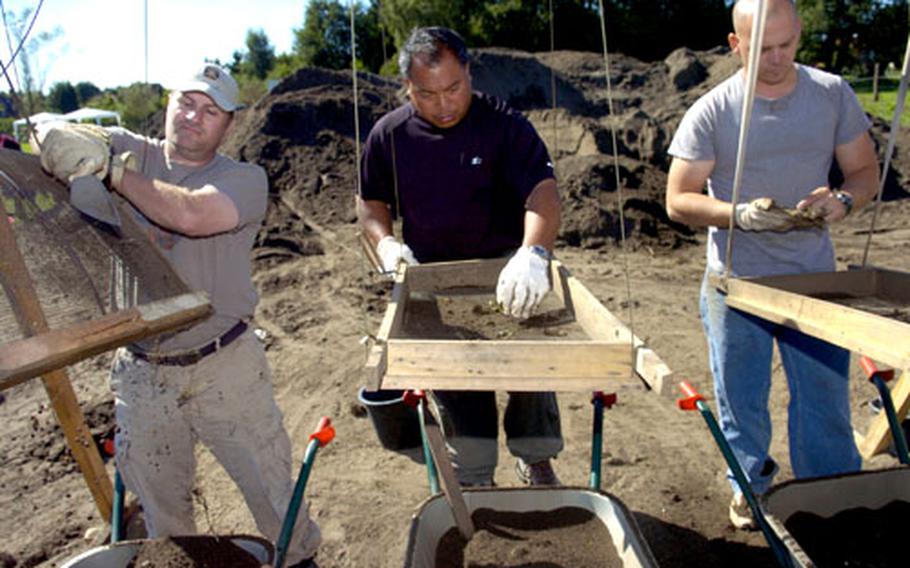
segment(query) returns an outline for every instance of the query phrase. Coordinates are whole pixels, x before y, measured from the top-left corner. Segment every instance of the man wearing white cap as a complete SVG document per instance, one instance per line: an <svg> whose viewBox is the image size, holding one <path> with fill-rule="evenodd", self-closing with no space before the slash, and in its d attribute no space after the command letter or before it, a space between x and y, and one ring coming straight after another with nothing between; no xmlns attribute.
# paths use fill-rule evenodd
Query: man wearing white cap
<svg viewBox="0 0 910 568"><path fill-rule="evenodd" d="M191 288L208 292L215 314L187 330L130 345L117 351L110 373L118 426L116 441L117 465L127 488L140 496L149 537L195 534L192 494L195 474L194 446L198 440L207 445L240 489L262 534L276 542L292 492L290 441L272 391L270 372L262 346L249 325L258 297L252 282L249 254L267 208L268 180L262 167L233 160L217 152L232 123L234 111L239 108L237 83L218 65L206 64L190 79L169 94L164 140L154 140L117 128L96 136L97 132L66 124L44 134L41 149L43 167L62 180L70 181L77 175L94 174L131 203L134 215L145 225L149 238ZM321 533L303 506L287 554L288 566L313 567ZM138 169L127 167L135 160Z"/></svg>

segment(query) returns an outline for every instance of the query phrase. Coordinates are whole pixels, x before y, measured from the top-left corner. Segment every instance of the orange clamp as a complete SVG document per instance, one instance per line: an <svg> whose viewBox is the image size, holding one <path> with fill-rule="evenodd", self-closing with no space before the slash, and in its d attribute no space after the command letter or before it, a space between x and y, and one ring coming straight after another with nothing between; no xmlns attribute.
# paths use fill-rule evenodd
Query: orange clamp
<svg viewBox="0 0 910 568"><path fill-rule="evenodd" d="M315 431L310 435L309 439L318 441L321 447L325 446L333 440L335 436L335 430L329 417L324 416L320 420Z"/></svg>
<svg viewBox="0 0 910 568"><path fill-rule="evenodd" d="M611 393L607 394L602 391L597 391L592 394L592 402L600 400L604 407L608 409L612 407L617 402L618 398L616 393Z"/></svg>
<svg viewBox="0 0 910 568"><path fill-rule="evenodd" d="M877 376L887 383L894 378L894 369L879 370L873 361L866 356L862 356L860 359L860 364L870 381L872 381L876 375Z"/></svg>
<svg viewBox="0 0 910 568"><path fill-rule="evenodd" d="M677 402L679 408L683 410L693 410L697 409L697 402L705 399L701 396L688 381L680 381L679 386L685 397L680 399Z"/></svg>

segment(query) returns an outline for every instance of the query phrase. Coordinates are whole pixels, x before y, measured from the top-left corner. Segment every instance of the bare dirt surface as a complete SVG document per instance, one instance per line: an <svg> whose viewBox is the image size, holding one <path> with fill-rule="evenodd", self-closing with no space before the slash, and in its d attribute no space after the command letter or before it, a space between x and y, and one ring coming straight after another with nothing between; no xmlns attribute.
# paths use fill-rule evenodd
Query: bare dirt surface
<svg viewBox="0 0 910 568"><path fill-rule="evenodd" d="M264 166L270 175L273 201L253 255L260 302L254 324L263 331L277 396L294 443L294 460L299 467L309 436L321 416L332 417L338 437L319 453L306 492L311 514L321 526L324 540L318 559L322 568L382 568L402 565L413 511L429 496L425 469L407 458L381 449L358 396L367 349L360 339L376 332L389 298L390 284L370 274L358 245L352 202L355 178L354 110L349 74L304 69L241 115L226 151ZM610 59L615 115L609 113L601 55L588 53L525 54L501 50L479 52L472 67L476 87L508 98L531 118L557 158L565 215L556 255L610 311L626 322L673 370L711 400L711 381L698 310L698 291L704 267L704 233L669 222L663 210L667 144L683 112L699 95L735 70L736 62L723 52L676 52L665 61L647 64L620 56ZM700 415L678 410L674 393L663 395L632 387L619 391L617 404L604 415L603 487L630 508L661 567L756 567L774 564L761 533L735 532L727 523L729 492L723 459ZM105 526L64 443L41 382L34 380L2 392L0 454L0 566L55 566L108 538ZM196 499L198 530L210 534L255 533L255 526L236 489L209 452L200 447ZM593 413L589 393L561 393L559 399L566 447L554 464L565 485L586 487L589 479ZM910 271L910 200L886 201L878 218L869 258L871 265ZM99 437L112 431L107 373L109 354L74 365L69 371L77 395ZM833 228L840 268L860 263L873 212L868 207ZM779 482L793 477L787 460L786 426L787 393L780 364L776 361L770 406L774 429L771 452L782 467ZM394 104L395 83L362 74L358 102L361 138L375 119ZM877 395L855 366L851 385L854 426L865 433L873 417L868 401ZM902 132L887 197L906 196L909 142ZM495 481L500 487L518 486L513 461L502 443ZM624 223L620 223L610 127L615 125ZM863 465L871 469L894 465L895 458L881 454ZM557 72L558 107L553 110L549 89L551 68ZM624 247L616 243L623 231L629 239ZM883 126L875 130L881 148Z"/></svg>
<svg viewBox="0 0 910 568"><path fill-rule="evenodd" d="M472 339L505 340L533 339L558 341L562 338L584 340L588 338L583 329L555 295L549 295L539 304L535 314L524 320L518 320L504 313L497 304L495 292L472 287L463 289L445 289L433 294L412 293L406 304L402 332L402 336L423 339L452 339L467 340Z"/></svg>

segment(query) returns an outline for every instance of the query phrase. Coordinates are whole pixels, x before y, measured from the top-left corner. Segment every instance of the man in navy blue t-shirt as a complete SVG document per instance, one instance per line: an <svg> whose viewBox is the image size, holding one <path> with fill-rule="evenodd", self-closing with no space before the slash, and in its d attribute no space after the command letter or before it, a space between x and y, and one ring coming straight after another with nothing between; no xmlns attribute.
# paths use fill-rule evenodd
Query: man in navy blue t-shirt
<svg viewBox="0 0 910 568"><path fill-rule="evenodd" d="M497 282L497 301L511 316L527 318L549 290L549 260L560 222L560 203L552 165L545 146L531 124L521 115L494 98L472 91L468 51L462 38L449 28L417 28L400 51L399 64L410 101L381 118L370 132L363 152L361 190L356 204L361 225L376 247L385 272L393 273L401 261L410 264L512 255ZM447 423L453 427L449 448L458 477L463 485L492 485L497 456L498 420L494 392L435 392ZM517 473L524 482L537 485L559 484L550 462L563 447L557 403L554 393L510 393L504 424L509 451L518 457ZM392 230L393 211L401 216L403 239L397 241Z"/></svg>

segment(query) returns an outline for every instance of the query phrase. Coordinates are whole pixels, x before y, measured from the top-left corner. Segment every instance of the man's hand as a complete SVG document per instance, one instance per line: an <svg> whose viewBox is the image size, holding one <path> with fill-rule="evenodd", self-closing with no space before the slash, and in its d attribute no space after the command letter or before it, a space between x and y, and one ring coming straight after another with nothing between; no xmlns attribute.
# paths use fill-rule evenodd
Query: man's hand
<svg viewBox="0 0 910 568"><path fill-rule="evenodd" d="M735 223L738 228L747 231L763 231L786 232L797 228L823 227L826 219L814 208L798 209L784 208L776 205L773 199L764 197L745 203L737 204L735 208Z"/></svg>
<svg viewBox="0 0 910 568"><path fill-rule="evenodd" d="M497 302L508 314L521 319L527 319L550 289L549 272L549 260L533 252L531 247L524 246L519 248L503 269L499 275L496 293Z"/></svg>
<svg viewBox="0 0 910 568"><path fill-rule="evenodd" d="M393 236L389 235L381 239L377 245L376 249L382 263L382 268L384 272L394 278L394 275L397 270L400 263L403 262L409 265L414 265L419 264L411 249L407 245L396 240Z"/></svg>
<svg viewBox="0 0 910 568"><path fill-rule="evenodd" d="M102 181L108 176L110 164L110 135L104 128L93 125L67 123L57 123L45 131L39 129L38 136L41 164L44 169L62 181L69 182L78 177L93 175Z"/></svg>
<svg viewBox="0 0 910 568"><path fill-rule="evenodd" d="M833 190L827 186L823 186L815 189L804 199L799 202L796 206L798 210L814 211L828 223L838 221L846 217L853 205L853 198L851 194ZM847 203L849 203L849 209Z"/></svg>

